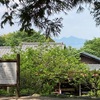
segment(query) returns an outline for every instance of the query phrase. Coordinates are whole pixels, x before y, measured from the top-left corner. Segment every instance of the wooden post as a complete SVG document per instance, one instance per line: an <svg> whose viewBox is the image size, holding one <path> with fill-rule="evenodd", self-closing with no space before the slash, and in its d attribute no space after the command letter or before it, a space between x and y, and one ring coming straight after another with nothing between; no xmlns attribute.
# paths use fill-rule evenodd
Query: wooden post
<svg viewBox="0 0 100 100"><path fill-rule="evenodd" d="M79 96L81 96L81 84L79 84Z"/></svg>
<svg viewBox="0 0 100 100"><path fill-rule="evenodd" d="M20 97L20 54L17 54L17 81L16 92L16 96L19 97Z"/></svg>
<svg viewBox="0 0 100 100"><path fill-rule="evenodd" d="M61 83L59 81L59 94L61 94L62 93L61 88Z"/></svg>
<svg viewBox="0 0 100 100"><path fill-rule="evenodd" d="M9 93L10 87L7 87L7 93Z"/></svg>

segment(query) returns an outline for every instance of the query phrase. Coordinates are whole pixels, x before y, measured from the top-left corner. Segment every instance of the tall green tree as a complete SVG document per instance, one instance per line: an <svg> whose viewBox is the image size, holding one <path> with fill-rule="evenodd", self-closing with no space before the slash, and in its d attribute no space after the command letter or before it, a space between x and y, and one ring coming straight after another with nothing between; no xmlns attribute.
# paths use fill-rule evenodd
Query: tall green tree
<svg viewBox="0 0 100 100"><path fill-rule="evenodd" d="M92 54L97 56L100 57L100 38L93 38L95 39L86 41L83 47L83 48L80 49L83 51L85 51Z"/></svg>
<svg viewBox="0 0 100 100"><path fill-rule="evenodd" d="M4 38L0 36L0 46L4 46L5 41Z"/></svg>
<svg viewBox="0 0 100 100"><path fill-rule="evenodd" d="M19 23L21 27L20 29L23 30L27 31L28 33L32 33L29 31L33 28L32 27L33 24L40 29L47 35L45 36L50 36L52 33L55 37L56 36L60 33L62 26L62 22L61 24L62 18L57 18L51 19L50 17L55 14L59 14L61 12L67 13L70 10L76 7L77 5L80 11L81 10L83 9L82 4L86 3L87 5L88 3L93 6L95 5L95 8L96 8L96 5L94 4L98 4L99 2L99 0L17 0L20 2L16 3L15 0L0 0L0 4L3 6L6 6L8 10L4 12L3 17L2 15L1 27L8 22L11 25L15 24L14 23L13 19L15 18L17 19L18 17L18 23ZM97 9L93 9L96 11ZM98 11L97 14L99 14Z"/></svg>
<svg viewBox="0 0 100 100"><path fill-rule="evenodd" d="M47 42L45 41L51 42L55 42L50 38L46 39L45 35L44 35L39 32L35 32L37 31L32 30L32 34L29 35L28 33L23 31L19 31L11 33L10 33L0 36L0 42L1 40L0 45L3 46L14 46L18 45L23 42Z"/></svg>
<svg viewBox="0 0 100 100"><path fill-rule="evenodd" d="M100 70L96 71L98 70L93 70L90 74L91 77L89 81L90 82L92 86L91 90L92 94L92 96L98 97L99 96L100 98Z"/></svg>
<svg viewBox="0 0 100 100"><path fill-rule="evenodd" d="M99 0L95 0L97 1L94 3L94 8L92 12L93 15L95 19L97 27L99 24L100 26L100 1Z"/></svg>

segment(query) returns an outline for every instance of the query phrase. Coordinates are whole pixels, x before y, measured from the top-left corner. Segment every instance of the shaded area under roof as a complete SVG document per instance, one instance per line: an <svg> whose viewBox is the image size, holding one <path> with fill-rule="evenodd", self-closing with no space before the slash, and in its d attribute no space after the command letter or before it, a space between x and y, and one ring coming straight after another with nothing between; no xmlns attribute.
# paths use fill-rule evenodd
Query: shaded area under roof
<svg viewBox="0 0 100 100"><path fill-rule="evenodd" d="M81 51L80 56L84 56L98 61L100 62L100 58L96 56L86 52L82 52Z"/></svg>

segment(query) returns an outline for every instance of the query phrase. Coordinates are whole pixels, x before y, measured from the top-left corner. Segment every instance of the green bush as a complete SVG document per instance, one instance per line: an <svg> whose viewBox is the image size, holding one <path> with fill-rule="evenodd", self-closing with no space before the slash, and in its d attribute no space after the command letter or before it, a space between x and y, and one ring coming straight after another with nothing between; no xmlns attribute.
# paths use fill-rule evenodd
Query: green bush
<svg viewBox="0 0 100 100"><path fill-rule="evenodd" d="M97 91L98 97L100 97L100 90Z"/></svg>
<svg viewBox="0 0 100 100"><path fill-rule="evenodd" d="M9 96L14 95L12 93L8 93L7 90L1 89L0 90L0 96Z"/></svg>
<svg viewBox="0 0 100 100"><path fill-rule="evenodd" d="M43 47L41 47L41 48L33 50L34 49L30 48L26 49L26 51L20 51L20 61L21 59L20 66L20 94L23 95L30 95L34 93L40 94L44 94L47 95L52 93L50 92L53 92L55 84L65 81L68 77L68 76L67 72L72 70L73 71L78 71L76 70L83 71L84 71L85 67L85 65L81 63L80 62L79 55L76 56L77 53L77 50L71 48L61 49L57 47L58 48L47 49ZM10 58L8 59L16 57L16 54L12 55L8 55L4 57L5 59ZM74 54L75 56L73 56ZM73 77L72 75L71 77Z"/></svg>
<svg viewBox="0 0 100 100"><path fill-rule="evenodd" d="M53 88L52 85L51 85L48 83L44 84L43 87L42 94L47 95L51 94Z"/></svg>
<svg viewBox="0 0 100 100"><path fill-rule="evenodd" d="M6 95L7 93L7 91L2 89L0 91L0 95Z"/></svg>
<svg viewBox="0 0 100 100"><path fill-rule="evenodd" d="M31 95L35 92L34 91L28 88L26 89L21 89L20 94L21 95L25 95L23 96L27 95Z"/></svg>

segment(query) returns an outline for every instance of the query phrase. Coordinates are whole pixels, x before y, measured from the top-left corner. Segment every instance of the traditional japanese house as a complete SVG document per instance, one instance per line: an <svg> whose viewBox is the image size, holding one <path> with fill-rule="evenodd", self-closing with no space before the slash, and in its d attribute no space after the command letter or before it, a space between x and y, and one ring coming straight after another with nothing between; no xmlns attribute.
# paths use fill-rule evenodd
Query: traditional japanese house
<svg viewBox="0 0 100 100"><path fill-rule="evenodd" d="M87 93L87 92L91 90L87 88L86 88L84 84L82 84L76 88L77 87L75 87L69 83L65 82L67 83L61 83L57 84L56 91L56 93L62 94L63 93L68 93L72 94L81 95L83 93ZM88 68L89 66L90 71L95 70L99 70L100 68L100 58L88 53L84 52L83 52L81 53L80 54L81 62L85 63L85 65L86 63ZM91 87L91 86L89 83L90 87Z"/></svg>
<svg viewBox="0 0 100 100"><path fill-rule="evenodd" d="M80 55L81 58L81 62L83 62L89 66L90 70L95 70L93 69L98 70L100 69L100 58L91 54L84 52L83 51Z"/></svg>

